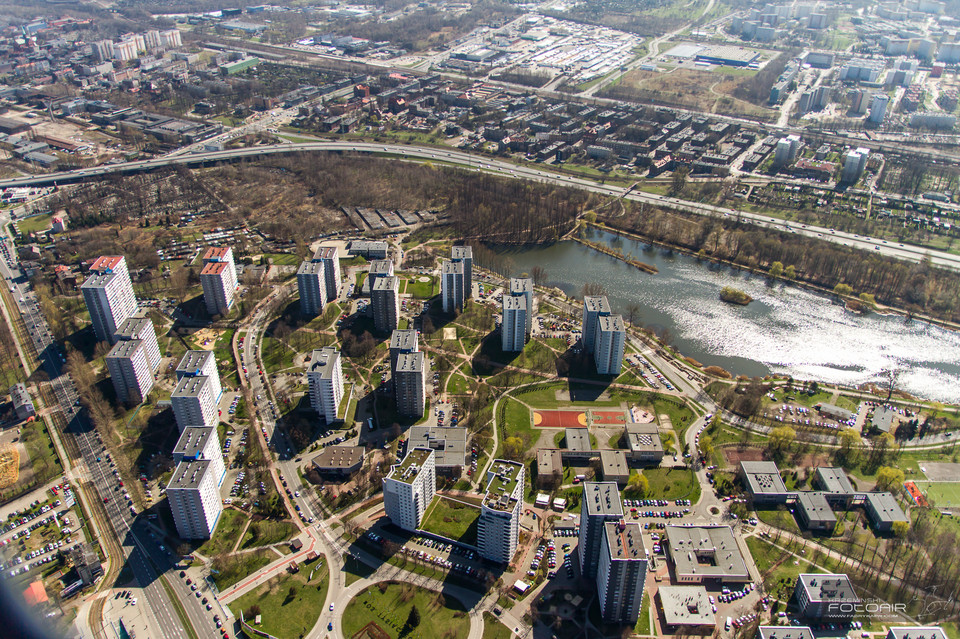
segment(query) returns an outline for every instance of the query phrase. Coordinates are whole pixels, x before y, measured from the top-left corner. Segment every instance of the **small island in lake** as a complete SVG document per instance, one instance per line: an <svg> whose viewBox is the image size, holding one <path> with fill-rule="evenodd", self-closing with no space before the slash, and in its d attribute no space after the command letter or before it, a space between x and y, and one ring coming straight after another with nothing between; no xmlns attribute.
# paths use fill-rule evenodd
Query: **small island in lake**
<svg viewBox="0 0 960 639"><path fill-rule="evenodd" d="M733 287L726 286L721 290L720 295L721 300L728 303L746 306L754 299L746 293Z"/></svg>

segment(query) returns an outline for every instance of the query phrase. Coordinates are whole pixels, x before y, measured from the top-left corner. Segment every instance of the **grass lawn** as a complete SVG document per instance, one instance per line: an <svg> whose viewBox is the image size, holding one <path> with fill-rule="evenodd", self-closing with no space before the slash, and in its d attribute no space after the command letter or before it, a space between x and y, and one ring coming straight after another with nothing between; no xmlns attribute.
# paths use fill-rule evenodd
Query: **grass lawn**
<svg viewBox="0 0 960 639"><path fill-rule="evenodd" d="M930 503L934 504L938 507L952 507L960 505L960 482L945 482L913 481L916 485L923 493Z"/></svg>
<svg viewBox="0 0 960 639"><path fill-rule="evenodd" d="M451 375L447 384L447 392L453 394L463 394L468 392L469 388L469 384L468 380L458 373L457 374Z"/></svg>
<svg viewBox="0 0 960 639"><path fill-rule="evenodd" d="M351 601L344 614L342 631L345 636L351 637L371 622L376 623L391 639L398 639L413 606L420 612L421 621L414 632L421 637L466 637L469 633L469 619L466 611L458 601L449 596L444 597L445 602L441 605L436 592L417 588L411 584L386 583L382 593L379 585L366 589Z"/></svg>
<svg viewBox="0 0 960 639"><path fill-rule="evenodd" d="M269 253L264 256L270 259L274 265L300 265L301 260L297 255L284 253Z"/></svg>
<svg viewBox="0 0 960 639"><path fill-rule="evenodd" d="M480 510L474 506L442 497L433 500L424 517L422 528L451 539L460 541L470 545L476 545L478 525Z"/></svg>
<svg viewBox="0 0 960 639"><path fill-rule="evenodd" d="M233 555L220 561L214 560L213 569L217 571L213 576L215 582L221 591L271 563L278 558L275 553L267 549L256 550L256 551Z"/></svg>
<svg viewBox="0 0 960 639"><path fill-rule="evenodd" d="M264 336L262 344L262 359L266 371L272 373L294 367L293 366L294 351L285 344L270 336Z"/></svg>
<svg viewBox="0 0 960 639"><path fill-rule="evenodd" d="M52 213L37 215L22 219L16 220L19 231L25 235L34 232L42 231L48 229L51 225Z"/></svg>
<svg viewBox="0 0 960 639"><path fill-rule="evenodd" d="M812 565L791 555L786 555L782 549L758 537L753 536L746 539L747 544L753 558L763 578L768 591L782 599L787 590L792 591L792 585L799 574L821 572Z"/></svg>
<svg viewBox="0 0 960 639"><path fill-rule="evenodd" d="M700 494L700 486L692 470L681 468L652 468L641 471L649 483L649 498L672 500L679 499L690 499L694 504L698 501Z"/></svg>
<svg viewBox="0 0 960 639"><path fill-rule="evenodd" d="M214 535L197 549L199 553L207 557L214 557L222 553L232 551L241 531L248 520L248 516L241 511L230 508L224 509Z"/></svg>
<svg viewBox="0 0 960 639"><path fill-rule="evenodd" d="M513 634L508 628L498 621L494 615L488 612L484 612L484 622L483 639L511 639Z"/></svg>
<svg viewBox="0 0 960 639"><path fill-rule="evenodd" d="M757 517L766 524L791 532L799 534L800 532L799 527L793 514L785 510L756 510Z"/></svg>
<svg viewBox="0 0 960 639"><path fill-rule="evenodd" d="M311 630L322 613L329 584L328 569L325 564L315 571L312 579L308 581L309 575L321 559L307 564L302 564L299 572L295 574L284 572L232 602L230 607L235 611L247 611L255 604L259 606L262 622L258 628L280 639L296 639L304 636Z"/></svg>
<svg viewBox="0 0 960 639"><path fill-rule="evenodd" d="M650 617L649 613L650 603L650 596L648 593L644 593L638 619L634 629L635 634L647 635L651 634L650 629Z"/></svg>
<svg viewBox="0 0 960 639"><path fill-rule="evenodd" d="M263 520L252 522L245 533L241 544L240 549L245 549L260 546L266 546L284 541L296 535L298 531L297 527L293 523L286 521L278 521Z"/></svg>
<svg viewBox="0 0 960 639"><path fill-rule="evenodd" d="M406 285L406 293L417 299L427 299L431 298L437 294L437 277L425 276L418 276L408 279ZM430 282L421 282L419 277L428 277Z"/></svg>

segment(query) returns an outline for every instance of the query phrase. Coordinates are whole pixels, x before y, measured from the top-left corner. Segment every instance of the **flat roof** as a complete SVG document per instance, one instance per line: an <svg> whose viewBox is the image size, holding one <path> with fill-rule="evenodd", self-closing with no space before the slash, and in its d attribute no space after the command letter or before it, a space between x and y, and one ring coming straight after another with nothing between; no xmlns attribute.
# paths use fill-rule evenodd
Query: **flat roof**
<svg viewBox="0 0 960 639"><path fill-rule="evenodd" d="M404 372L409 372L420 373L424 371L425 365L425 354L420 351L411 353L402 353L398 355L395 373Z"/></svg>
<svg viewBox="0 0 960 639"><path fill-rule="evenodd" d="M118 358L126 359L132 357L142 345L143 341L139 339L133 339L118 341L109 352L106 357L109 358Z"/></svg>
<svg viewBox="0 0 960 639"><path fill-rule="evenodd" d="M418 332L414 329L395 329L392 331L389 349L397 349L401 351L415 351L418 347Z"/></svg>
<svg viewBox="0 0 960 639"><path fill-rule="evenodd" d="M779 470L775 462L763 461L741 461L741 469L751 493L756 494L781 494L787 492L786 486L779 474Z"/></svg>
<svg viewBox="0 0 960 639"><path fill-rule="evenodd" d="M120 277L119 271L104 272L94 271L88 277L81 286L81 289L86 288L104 288L115 278Z"/></svg>
<svg viewBox="0 0 960 639"><path fill-rule="evenodd" d="M109 272L116 268L120 263L124 261L124 256L99 256L90 267L90 271L99 272Z"/></svg>
<svg viewBox="0 0 960 639"><path fill-rule="evenodd" d="M517 462L499 459L495 459L491 464L490 468L487 472L489 480L487 485L484 503L487 507L497 509L510 509L515 501L512 496L518 485L523 465Z"/></svg>
<svg viewBox="0 0 960 639"><path fill-rule="evenodd" d="M625 425L625 431L627 443L631 451L638 452L663 452L663 448L662 441L659 435L658 427L653 423L646 424L634 423L629 423Z"/></svg>
<svg viewBox="0 0 960 639"><path fill-rule="evenodd" d="M184 460L178 464L170 480L167 485L167 490L174 489L193 489L198 488L205 474L210 467L211 460Z"/></svg>
<svg viewBox="0 0 960 639"><path fill-rule="evenodd" d="M511 295L526 293L534 291L534 284L532 278L510 278L510 291Z"/></svg>
<svg viewBox="0 0 960 639"><path fill-rule="evenodd" d="M419 473L424 463L434 454L432 450L424 448L415 447L411 449L400 463L393 466L387 478L409 484L412 483Z"/></svg>
<svg viewBox="0 0 960 639"><path fill-rule="evenodd" d="M392 275L394 271L394 263L390 260L382 259L384 260L374 260L369 263L369 272L372 274L379 274Z"/></svg>
<svg viewBox="0 0 960 639"><path fill-rule="evenodd" d="M856 594L851 581L845 574L799 574L798 583L806 592L808 602L845 602L849 603L858 602L859 598Z"/></svg>
<svg viewBox="0 0 960 639"><path fill-rule="evenodd" d="M730 527L721 525L685 526L667 525L666 532L669 553L678 576L746 580L750 577L746 564Z"/></svg>
<svg viewBox="0 0 960 639"><path fill-rule="evenodd" d="M140 317L132 317L125 320L120 324L115 333L119 338L132 338L141 333L148 324L153 329L153 324L148 318Z"/></svg>
<svg viewBox="0 0 960 639"><path fill-rule="evenodd" d="M464 274L464 266L462 261L443 260L442 265L442 274L446 275L449 274Z"/></svg>
<svg viewBox="0 0 960 639"><path fill-rule="evenodd" d="M608 521L604 523L604 531L611 560L626 561L647 559L643 539L642 529L639 523L619 521Z"/></svg>
<svg viewBox="0 0 960 639"><path fill-rule="evenodd" d="M314 261L338 259L338 248L335 246L320 246L315 252L313 256Z"/></svg>
<svg viewBox="0 0 960 639"><path fill-rule="evenodd" d="M321 469L350 469L363 461L365 450L364 446L329 446L322 451L319 455L313 458L312 464Z"/></svg>
<svg viewBox="0 0 960 639"><path fill-rule="evenodd" d="M193 374L201 369L207 364L208 360L214 357L213 352L204 350L190 350L185 353L178 364L176 371L178 373Z"/></svg>
<svg viewBox="0 0 960 639"><path fill-rule="evenodd" d="M836 518L826 499L825 493L817 491L802 491L797 494L797 501L808 521L812 524L818 524L822 525L837 522Z"/></svg>
<svg viewBox="0 0 960 639"><path fill-rule="evenodd" d="M663 612L664 620L668 626L691 625L702 626L715 625L716 621L706 588L702 586L667 586L661 585L658 589L658 594L660 601L660 606Z"/></svg>
<svg viewBox="0 0 960 639"><path fill-rule="evenodd" d="M340 357L340 352L336 349L332 347L326 347L321 349L317 349L312 352L311 359L308 369L309 373L319 373L321 378L331 378L335 371L336 364Z"/></svg>
<svg viewBox="0 0 960 639"><path fill-rule="evenodd" d="M312 261L303 261L301 264L297 272L298 275L303 274L308 274L315 275L324 273L324 267L322 262Z"/></svg>
<svg viewBox="0 0 960 639"><path fill-rule="evenodd" d="M589 432L587 428L568 428L565 429L566 449L579 452L587 452L592 450L592 448L589 436Z"/></svg>
<svg viewBox="0 0 960 639"><path fill-rule="evenodd" d="M623 320L621 315L602 315L598 317L598 323L597 330L601 332L624 332L625 328Z"/></svg>
<svg viewBox="0 0 960 639"><path fill-rule="evenodd" d="M215 261L223 260L227 258L228 254L231 250L230 247L212 246L208 248L203 257L204 261L212 260Z"/></svg>
<svg viewBox="0 0 960 639"><path fill-rule="evenodd" d="M207 262L200 273L201 276L206 275L221 275L227 268L227 262Z"/></svg>
<svg viewBox="0 0 960 639"><path fill-rule="evenodd" d="M408 445L433 449L435 453L435 467L443 467L464 466L466 461L466 449L467 429L463 427L414 426L408 431L409 441Z"/></svg>
<svg viewBox="0 0 960 639"><path fill-rule="evenodd" d="M545 476L552 475L556 472L562 473L562 459L560 449L538 449L537 454L537 464L538 476Z"/></svg>
<svg viewBox="0 0 960 639"><path fill-rule="evenodd" d="M582 507L587 515L618 516L623 517L623 510L619 488L615 482L589 482L583 482Z"/></svg>
<svg viewBox="0 0 960 639"><path fill-rule="evenodd" d="M899 413L886 407L878 407L873 412L871 421L872 427L885 432L890 432L894 425L899 421L900 417Z"/></svg>
<svg viewBox="0 0 960 639"><path fill-rule="evenodd" d="M900 521L909 522L910 520L903 511L892 494L888 492L873 492L866 494L866 499L870 504L875 514L875 519L881 522L895 522Z"/></svg>
<svg viewBox="0 0 960 639"><path fill-rule="evenodd" d="M816 474L825 492L833 493L850 494L855 492L851 482L842 468L836 467L821 467L817 469Z"/></svg>
<svg viewBox="0 0 960 639"><path fill-rule="evenodd" d="M217 437L213 427L196 427L192 426L184 429L173 450L173 455L183 455L184 457L193 458L202 453L211 437Z"/></svg>
<svg viewBox="0 0 960 639"><path fill-rule="evenodd" d="M947 635L940 626L906 626L904 627L890 627L887 634L886 639L947 639Z"/></svg>
<svg viewBox="0 0 960 639"><path fill-rule="evenodd" d="M505 295L502 299L502 311L515 310L517 311L522 310L526 311L527 306L525 296L511 296Z"/></svg>
<svg viewBox="0 0 960 639"><path fill-rule="evenodd" d="M820 403L818 406L821 413L826 413L829 415L844 419L844 420L851 419L856 415L851 411L832 404L824 403Z"/></svg>
<svg viewBox="0 0 960 639"><path fill-rule="evenodd" d="M815 639L812 629L806 626L758 626L758 639Z"/></svg>
<svg viewBox="0 0 960 639"><path fill-rule="evenodd" d="M611 308L608 300L606 296L584 296L584 310L587 312L594 312L602 314L611 314Z"/></svg>
<svg viewBox="0 0 960 639"><path fill-rule="evenodd" d="M374 281L373 291L388 291L399 292L399 278L395 276L382 276L377 278L375 282Z"/></svg>
<svg viewBox="0 0 960 639"><path fill-rule="evenodd" d="M455 260L460 259L472 259L472 246L453 246L451 250L451 258Z"/></svg>
<svg viewBox="0 0 960 639"><path fill-rule="evenodd" d="M630 469L627 463L625 451L620 450L600 450L600 460L602 472L605 479L609 476L629 476Z"/></svg>
<svg viewBox="0 0 960 639"><path fill-rule="evenodd" d="M196 375L198 376L184 377L179 381L170 397L198 397L204 388L209 382L209 377L205 375Z"/></svg>

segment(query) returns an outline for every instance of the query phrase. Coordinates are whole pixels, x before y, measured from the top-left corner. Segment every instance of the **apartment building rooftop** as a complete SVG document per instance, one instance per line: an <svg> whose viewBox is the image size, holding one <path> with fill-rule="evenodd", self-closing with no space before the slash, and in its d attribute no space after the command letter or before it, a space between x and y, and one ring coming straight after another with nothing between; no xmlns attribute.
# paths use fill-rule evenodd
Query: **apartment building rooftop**
<svg viewBox="0 0 960 639"><path fill-rule="evenodd" d="M397 349L401 351L412 351L417 348L418 338L416 329L396 329L392 331L389 349Z"/></svg>
<svg viewBox="0 0 960 639"><path fill-rule="evenodd" d="M297 272L298 275L315 275L324 273L324 267L322 262L310 261L303 261L301 264Z"/></svg>
<svg viewBox="0 0 960 639"><path fill-rule="evenodd" d="M131 339L138 335L148 324L152 328L152 323L149 319L142 317L133 317L125 320L120 324L116 331L116 336L122 339Z"/></svg>
<svg viewBox="0 0 960 639"><path fill-rule="evenodd" d="M339 351L331 347L326 347L321 349L317 349L312 352L311 359L308 369L310 373L317 373L323 378L330 378L334 375L336 363L340 355Z"/></svg>
<svg viewBox="0 0 960 639"><path fill-rule="evenodd" d="M615 482L583 482L583 490L582 503L586 510L586 515L623 516L623 511L619 488Z"/></svg>
<svg viewBox="0 0 960 639"><path fill-rule="evenodd" d="M90 272L108 273L117 267L124 259L122 256L99 256L90 267Z"/></svg>
<svg viewBox="0 0 960 639"><path fill-rule="evenodd" d="M472 246L453 246L451 250L451 255L452 259L472 259Z"/></svg>
<svg viewBox="0 0 960 639"><path fill-rule="evenodd" d="M137 349L141 347L143 341L139 339L134 339L130 340L122 340L117 342L111 349L107 355L106 358L128 358L133 356Z"/></svg>
<svg viewBox="0 0 960 639"><path fill-rule="evenodd" d="M423 372L425 364L425 355L421 352L415 352L411 353L401 353L398 357L395 372L410 372L419 373Z"/></svg>
<svg viewBox="0 0 960 639"><path fill-rule="evenodd" d="M223 273L228 267L227 262L207 262L201 271L200 275L219 275Z"/></svg>
<svg viewBox="0 0 960 639"><path fill-rule="evenodd" d="M585 311L590 312L594 312L609 315L612 311L608 300L606 296L584 296L584 303Z"/></svg>
<svg viewBox="0 0 960 639"><path fill-rule="evenodd" d="M370 262L369 269L370 274L392 275L394 269L392 260L374 260Z"/></svg>
<svg viewBox="0 0 960 639"><path fill-rule="evenodd" d="M534 290L534 286L532 278L510 278L510 291L511 295L516 295L531 292Z"/></svg>
<svg viewBox="0 0 960 639"><path fill-rule="evenodd" d="M464 267L462 262L457 262L446 260L442 263L442 275L455 274L464 274Z"/></svg>
<svg viewBox="0 0 960 639"><path fill-rule="evenodd" d="M203 479L204 475L208 470L211 463L210 460L186 460L178 464L170 480L167 485L167 489L195 489L199 487Z"/></svg>
<svg viewBox="0 0 960 639"><path fill-rule="evenodd" d="M186 352L178 364L176 371L181 374L194 374L199 372L207 363L209 359L214 357L213 351L197 350L191 350Z"/></svg>
<svg viewBox="0 0 960 639"><path fill-rule="evenodd" d="M203 261L218 261L226 259L227 255L231 248L227 247L212 246L208 248L203 257Z"/></svg>
<svg viewBox="0 0 960 639"><path fill-rule="evenodd" d="M86 288L105 288L111 281L120 276L119 272L113 271L96 271L91 273L81 286L81 289Z"/></svg>
<svg viewBox="0 0 960 639"><path fill-rule="evenodd" d="M491 475L484 502L487 507L497 509L509 509L515 500L511 497L517 487L523 467L520 463L502 460L495 460L488 471Z"/></svg>
<svg viewBox="0 0 960 639"><path fill-rule="evenodd" d="M598 330L603 332L608 331L623 331L625 330L622 316L618 315L606 315L598 317Z"/></svg>
<svg viewBox="0 0 960 639"><path fill-rule="evenodd" d="M609 521L604 524L604 533L606 537L611 560L633 560L646 559L641 526L635 522Z"/></svg>
<svg viewBox="0 0 960 639"><path fill-rule="evenodd" d="M382 276L377 278L374 284L373 291L399 291L399 278L396 276Z"/></svg>
<svg viewBox="0 0 960 639"><path fill-rule="evenodd" d="M213 427L196 427L192 426L184 429L173 450L173 456L181 455L185 458L196 458L206 447L211 437L216 437L216 435Z"/></svg>
<svg viewBox="0 0 960 639"><path fill-rule="evenodd" d="M502 306L504 311L511 310L526 310L526 298L522 296L504 296L502 300Z"/></svg>
<svg viewBox="0 0 960 639"><path fill-rule="evenodd" d="M433 452L432 450L421 448L412 448L407 454L401 462L392 467L388 478L405 483L411 484L418 475L422 467Z"/></svg>
<svg viewBox="0 0 960 639"><path fill-rule="evenodd" d="M314 261L334 259L338 257L338 251L336 247L330 246L320 246L315 252L313 256Z"/></svg>
<svg viewBox="0 0 960 639"><path fill-rule="evenodd" d="M170 397L198 397L207 382L208 377L204 375L198 375L190 377L184 377L179 381Z"/></svg>

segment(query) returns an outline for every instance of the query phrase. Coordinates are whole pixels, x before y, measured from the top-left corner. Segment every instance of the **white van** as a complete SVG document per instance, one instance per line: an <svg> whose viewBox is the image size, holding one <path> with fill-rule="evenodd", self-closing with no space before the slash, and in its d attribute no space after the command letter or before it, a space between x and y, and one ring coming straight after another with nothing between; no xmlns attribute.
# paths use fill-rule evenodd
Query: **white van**
<svg viewBox="0 0 960 639"><path fill-rule="evenodd" d="M725 630L729 631L731 629L732 621L731 617L728 616L726 619L725 628Z"/></svg>

